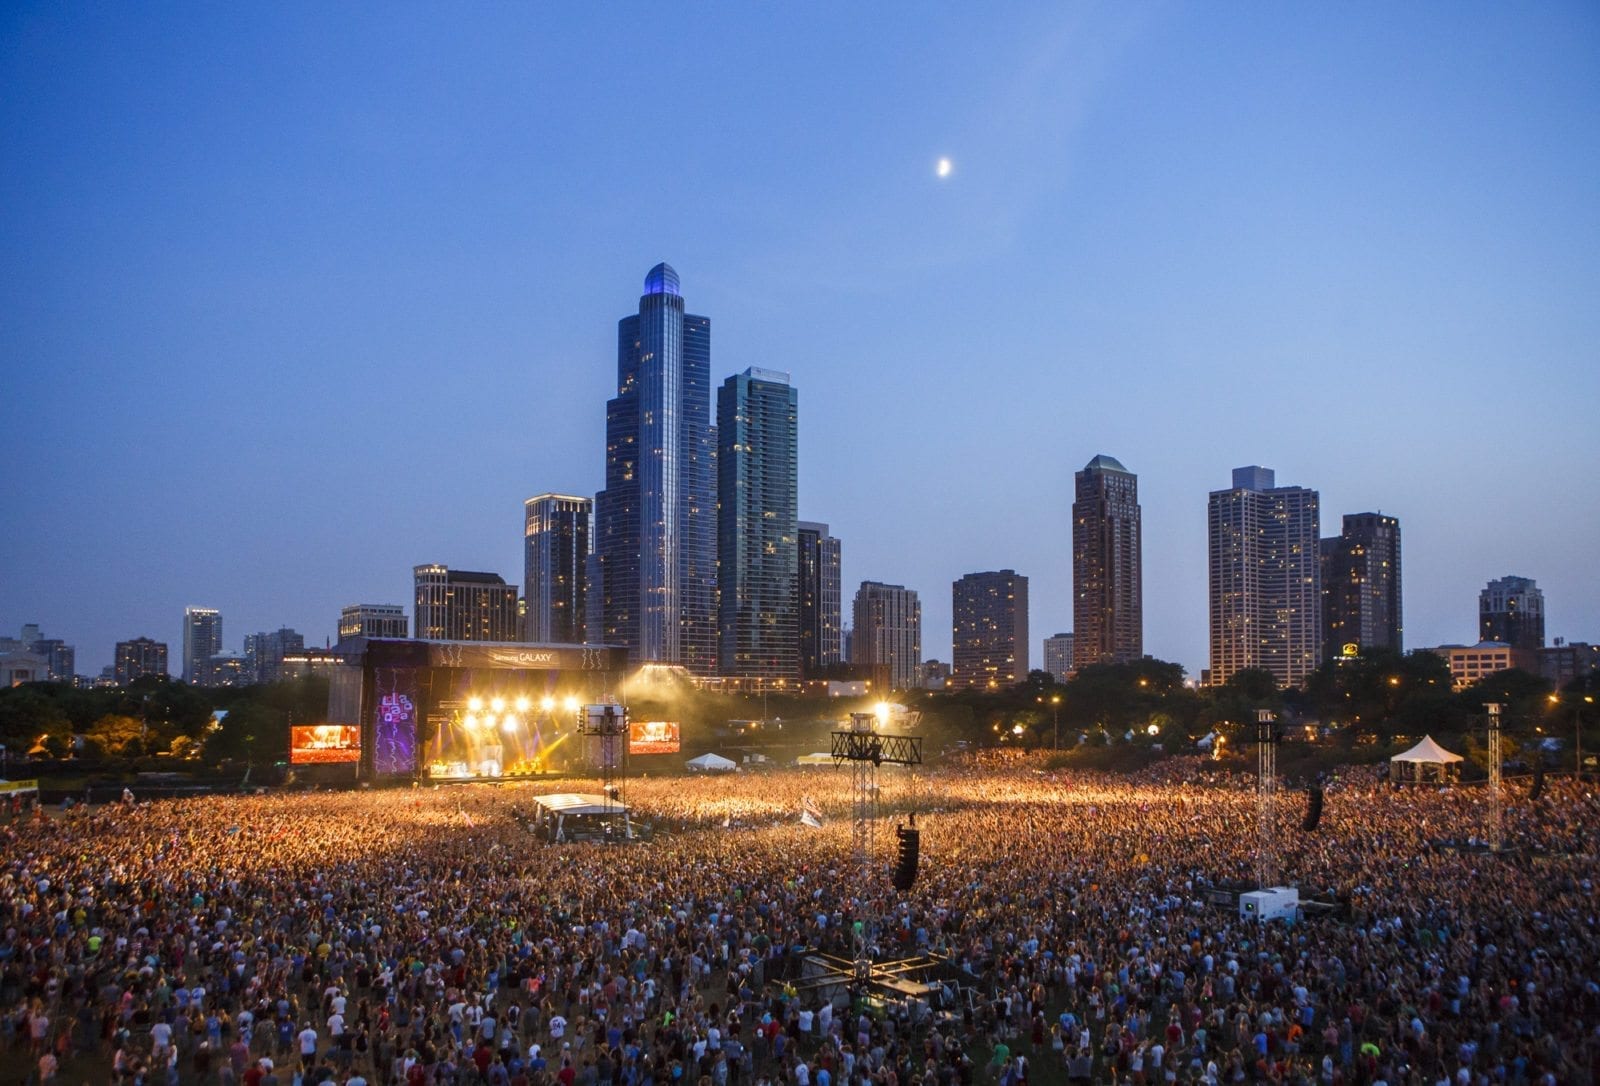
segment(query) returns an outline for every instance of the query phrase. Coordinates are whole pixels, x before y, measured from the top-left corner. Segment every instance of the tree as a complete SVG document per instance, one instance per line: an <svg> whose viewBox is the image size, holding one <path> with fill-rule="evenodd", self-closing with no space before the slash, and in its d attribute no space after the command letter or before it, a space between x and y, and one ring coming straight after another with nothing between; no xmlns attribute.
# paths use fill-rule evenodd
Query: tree
<svg viewBox="0 0 1600 1086"><path fill-rule="evenodd" d="M144 731L144 724L139 718L118 714L106 714L92 724L86 736L108 755L126 756L146 753L141 742Z"/></svg>

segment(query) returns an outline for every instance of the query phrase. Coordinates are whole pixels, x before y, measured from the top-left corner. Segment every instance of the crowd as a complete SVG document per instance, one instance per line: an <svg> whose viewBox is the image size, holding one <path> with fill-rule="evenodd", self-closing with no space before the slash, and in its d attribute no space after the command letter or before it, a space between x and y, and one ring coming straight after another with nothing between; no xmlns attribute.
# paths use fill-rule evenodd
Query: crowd
<svg viewBox="0 0 1600 1086"><path fill-rule="evenodd" d="M1252 781L1191 771L1157 780L1062 772L1017 762L881 775L885 824L915 809L923 835L919 879L906 894L889 887L890 849L865 876L851 863L851 787L845 771L787 771L709 779L632 779L625 797L638 816L673 829L642 845L541 844L519 818L546 785L281 794L116 804L12 821L0 833L0 1082L404 1086L1018 1086L1036 1083L1592 1084L1600 1080L1600 912L1594 838L1600 807L1591 785L1553 779L1540 801L1508 803L1504 833L1514 855L1434 848L1483 835L1483 789L1392 788L1361 772L1330 780L1321 826L1302 833L1299 807L1283 796L1269 840L1284 882L1341 908L1265 925L1208 902L1208 891L1254 879L1259 829ZM803 976L808 953L851 959L862 942L880 957L940 960L941 996L930 1010L852 1000ZM821 814L821 829L800 825L802 802Z"/></svg>

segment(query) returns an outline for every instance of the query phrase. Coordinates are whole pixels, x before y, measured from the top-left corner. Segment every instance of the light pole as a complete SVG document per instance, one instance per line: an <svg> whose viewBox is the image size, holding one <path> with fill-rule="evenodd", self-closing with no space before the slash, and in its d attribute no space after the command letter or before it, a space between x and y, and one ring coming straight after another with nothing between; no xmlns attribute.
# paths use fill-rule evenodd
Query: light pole
<svg viewBox="0 0 1600 1086"><path fill-rule="evenodd" d="M1062 697L1058 694L1051 694L1051 700L1053 715L1053 736L1052 749L1054 753L1059 753L1059 708Z"/></svg>

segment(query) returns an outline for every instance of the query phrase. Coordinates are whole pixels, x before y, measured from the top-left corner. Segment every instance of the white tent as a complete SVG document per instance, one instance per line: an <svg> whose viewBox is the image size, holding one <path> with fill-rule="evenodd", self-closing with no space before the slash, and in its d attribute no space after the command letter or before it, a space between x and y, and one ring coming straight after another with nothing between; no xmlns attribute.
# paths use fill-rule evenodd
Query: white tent
<svg viewBox="0 0 1600 1086"><path fill-rule="evenodd" d="M690 759L685 763L691 771L704 772L734 772L737 768L736 762L713 753L707 753L696 758Z"/></svg>
<svg viewBox="0 0 1600 1086"><path fill-rule="evenodd" d="M1424 780L1429 766L1433 769L1437 780L1444 781L1447 767L1464 760L1461 756L1450 752L1439 746L1430 736L1426 736L1411 749L1391 757L1391 771L1397 781L1404 779L1406 766L1410 766L1413 780L1420 782Z"/></svg>

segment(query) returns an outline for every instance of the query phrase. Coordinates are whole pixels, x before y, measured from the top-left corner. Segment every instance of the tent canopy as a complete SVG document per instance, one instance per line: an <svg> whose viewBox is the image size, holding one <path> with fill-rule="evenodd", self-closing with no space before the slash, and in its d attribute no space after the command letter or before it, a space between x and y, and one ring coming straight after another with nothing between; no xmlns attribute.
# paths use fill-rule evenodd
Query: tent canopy
<svg viewBox="0 0 1600 1086"><path fill-rule="evenodd" d="M728 772L737 769L736 763L729 759L712 753L708 753L689 760L685 764L692 770L715 772Z"/></svg>
<svg viewBox="0 0 1600 1086"><path fill-rule="evenodd" d="M1440 765L1455 763L1463 761L1463 757L1441 748L1430 736L1426 736L1410 749L1392 757L1390 762L1401 762Z"/></svg>

